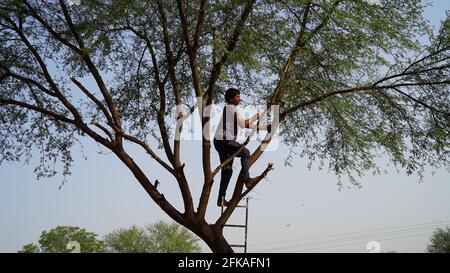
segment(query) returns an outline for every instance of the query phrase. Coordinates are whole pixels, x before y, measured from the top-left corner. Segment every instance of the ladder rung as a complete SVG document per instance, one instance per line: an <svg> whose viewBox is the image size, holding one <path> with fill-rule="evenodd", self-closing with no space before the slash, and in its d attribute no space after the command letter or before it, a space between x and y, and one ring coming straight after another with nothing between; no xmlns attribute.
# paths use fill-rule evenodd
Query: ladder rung
<svg viewBox="0 0 450 273"><path fill-rule="evenodd" d="M230 245L230 247L245 247L245 245Z"/></svg>
<svg viewBox="0 0 450 273"><path fill-rule="evenodd" d="M237 205L236 208L245 208L248 206L244 205ZM226 208L226 206L221 206L223 205L219 206L222 207Z"/></svg>
<svg viewBox="0 0 450 273"><path fill-rule="evenodd" d="M247 226L243 225L235 225L229 224L231 225L223 225L226 227L239 227L244 228Z"/></svg>

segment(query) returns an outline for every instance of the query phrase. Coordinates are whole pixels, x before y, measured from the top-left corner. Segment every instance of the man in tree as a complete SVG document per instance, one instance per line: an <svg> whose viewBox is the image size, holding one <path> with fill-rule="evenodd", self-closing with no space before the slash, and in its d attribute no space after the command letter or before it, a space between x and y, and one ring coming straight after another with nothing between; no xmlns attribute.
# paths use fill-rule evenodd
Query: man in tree
<svg viewBox="0 0 450 273"><path fill-rule="evenodd" d="M443 228L439 228L434 231L427 248L426 252L431 253L450 253L450 227L447 227Z"/></svg>
<svg viewBox="0 0 450 273"><path fill-rule="evenodd" d="M228 162L216 167L211 164L211 143L209 135L202 137L201 160L203 175L194 179L187 175L185 168L196 167L197 160L184 161L181 153L184 143L177 136L172 141L168 123L168 109L180 104L193 105L192 98L200 98L198 106L204 132L209 133L209 108L217 98L217 86L233 85L258 90L247 95L268 107L279 105L280 134L283 143L312 163L317 160L326 161L342 187L342 178L353 184L359 184L355 178L369 171L379 172L378 159L382 152L397 167L405 170L406 174L424 174L426 167L441 168L450 164L449 98L450 70L450 14L443 18L441 27L434 32L423 16L426 5L420 0L401 0L383 1L382 5L372 5L362 0L252 1L136 1L121 0L83 1L81 5L67 6L66 1L2 0L0 4L0 163L7 161L29 162L34 151L41 155L36 171L38 177L54 176L60 161L64 177L70 175L73 158L71 153L80 139L89 138L114 154L134 176L152 200L172 219L195 233L215 252L233 252L222 231L239 202L258 185L271 169L271 164L244 189L243 175L237 179L229 205L217 219L210 221L205 220L214 178ZM135 151L131 146L136 146L170 175L152 183L150 166L135 160ZM176 180L183 206L178 207L160 184L172 179ZM269 132L247 161L250 166L258 162L273 137ZM198 203L193 199L192 186L200 181L202 187ZM187 118L193 111L177 118Z"/></svg>
<svg viewBox="0 0 450 273"><path fill-rule="evenodd" d="M246 128L253 129L257 126L261 130L271 131L271 125L255 125L253 123L261 118L258 113L248 119L239 114L236 107L240 104L240 90L233 88L229 88L225 94L225 100L227 104L224 108L222 116L217 127L214 139L214 145L219 155L221 163L225 162L229 158L237 152L239 153L235 156L241 158L242 174L242 178L246 186L249 186L251 179L249 173L250 166L248 160L250 156L250 152L247 148L239 149L241 144L236 141L238 133L238 128ZM232 167L234 159L230 159L232 160L224 166L221 172L221 177L220 186L217 203L217 206L228 206L229 202L225 200L226 191L233 172Z"/></svg>

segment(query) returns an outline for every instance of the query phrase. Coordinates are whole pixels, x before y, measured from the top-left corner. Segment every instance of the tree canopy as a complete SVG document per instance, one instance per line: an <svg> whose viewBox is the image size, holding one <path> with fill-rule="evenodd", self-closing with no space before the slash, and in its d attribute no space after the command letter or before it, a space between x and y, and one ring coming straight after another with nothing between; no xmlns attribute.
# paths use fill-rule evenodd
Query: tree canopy
<svg viewBox="0 0 450 273"><path fill-rule="evenodd" d="M97 239L97 235L95 233L89 232L82 228L70 226L57 226L57 227L48 231L43 231L39 239L38 245L30 244L25 245L18 253L67 253L74 252L89 253L104 252L104 245L102 241Z"/></svg>
<svg viewBox="0 0 450 273"><path fill-rule="evenodd" d="M429 244L427 247L427 252L430 253L450 253L450 227L445 227L447 228L439 228L434 231Z"/></svg>
<svg viewBox="0 0 450 273"><path fill-rule="evenodd" d="M192 230L217 251L231 250L223 245L222 229L239 201L255 187L272 168L270 164L254 181L249 189L243 191L243 182L238 178L230 205L211 227L204 219L214 178L224 165L211 167L211 144L207 136L210 129L208 106L221 101L225 87L237 86L257 104L279 106L279 129L265 136L264 143L270 142L275 133L299 155L308 157L310 162L327 160L330 170L339 177L348 177L352 183L358 184L354 177L369 171L379 172L377 159L384 155L408 173L422 175L426 166L437 168L449 166L449 28L449 13L435 32L423 17L425 3L419 0L372 1L352 0L301 0L161 1L103 0L81 1L81 5L69 5L63 0L3 0L0 5L0 161L28 161L35 150L39 151L40 163L36 169L38 177L56 175L55 162L63 162L63 175L69 175L72 162L71 150L82 137L89 137L114 153L130 170L152 199L173 219ZM190 113L177 113L174 118L168 114L175 105L193 106L196 100L206 136L202 137L202 153L203 187L196 210L180 156L181 141L176 137L180 132L171 130L169 124L186 118ZM182 196L184 212L174 208L134 161L123 142L137 144L176 179ZM264 153L263 142L251 156L252 165Z"/></svg>
<svg viewBox="0 0 450 273"><path fill-rule="evenodd" d="M175 223L168 224L162 221L157 222L157 223L145 226L145 228L140 228L136 226L126 229L118 229L106 235L104 241L108 252L121 253L191 253L200 252L200 247L198 244L198 239L186 229Z"/></svg>

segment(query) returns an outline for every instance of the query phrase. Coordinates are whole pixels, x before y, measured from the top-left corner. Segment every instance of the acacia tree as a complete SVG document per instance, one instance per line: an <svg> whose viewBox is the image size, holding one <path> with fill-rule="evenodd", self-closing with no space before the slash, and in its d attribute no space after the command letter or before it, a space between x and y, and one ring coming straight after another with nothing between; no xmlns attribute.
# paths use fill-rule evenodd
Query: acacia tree
<svg viewBox="0 0 450 273"><path fill-rule="evenodd" d="M426 165L434 167L449 166L449 16L444 20L438 33L434 33L423 17L424 6L420 0L402 0L382 1L379 5L359 0L301 0L159 1L99 0L81 1L81 5L70 5L63 0L3 0L0 5L0 137L1 161L27 160L36 148L41 154L41 162L36 169L38 176L54 176L53 162L64 162L63 175L69 175L72 161L70 150L81 137L89 137L114 153L132 173L154 202L174 220L194 232L215 252L233 252L222 233L223 228L239 201L253 189L271 169L270 165L245 189L239 175L230 204L215 222L208 223L205 218L214 178L227 162L215 167L211 164L211 144L209 138L209 106L221 99L225 86L237 86L243 90L252 90L250 96L255 102L269 106L278 105L280 110L278 130L283 141L302 156L307 156L310 160L327 159L331 170L339 177L349 177L352 184L357 182L353 177L378 168L375 160L383 153L409 174L414 173L421 175ZM204 133L202 137L202 187L198 207L194 208L190 184L200 179L186 177L180 154L181 141L176 137L181 130L171 131L168 126L168 109L184 103L194 109L196 97ZM148 178L129 152L125 143L138 145L176 180L183 200L183 208L174 207ZM263 145L271 141L276 130L272 130L249 159L253 165L264 152ZM193 112L177 112L176 121L182 121ZM150 144L156 142L163 154Z"/></svg>

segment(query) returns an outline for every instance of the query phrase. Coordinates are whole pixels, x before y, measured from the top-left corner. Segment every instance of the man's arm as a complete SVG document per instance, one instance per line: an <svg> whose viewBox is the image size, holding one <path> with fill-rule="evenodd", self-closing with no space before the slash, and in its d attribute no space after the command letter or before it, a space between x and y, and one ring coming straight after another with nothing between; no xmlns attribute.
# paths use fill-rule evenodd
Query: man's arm
<svg viewBox="0 0 450 273"><path fill-rule="evenodd" d="M253 129L258 125L252 124L256 121L260 119L260 117L259 113L257 113L253 116L250 118L246 120L243 116L238 113L237 114L237 122L239 127L242 128L246 128ZM259 130L266 130L266 131L270 130L270 125L261 125L261 124L257 126Z"/></svg>

